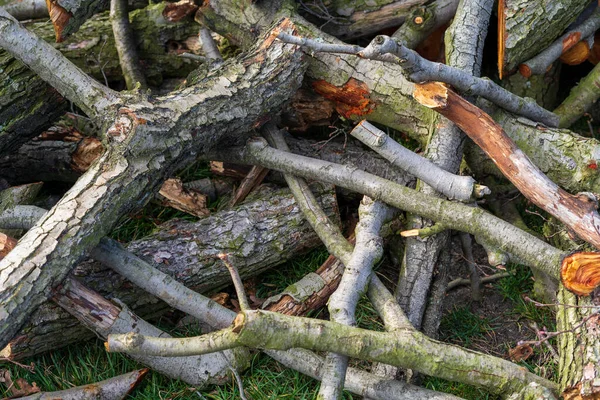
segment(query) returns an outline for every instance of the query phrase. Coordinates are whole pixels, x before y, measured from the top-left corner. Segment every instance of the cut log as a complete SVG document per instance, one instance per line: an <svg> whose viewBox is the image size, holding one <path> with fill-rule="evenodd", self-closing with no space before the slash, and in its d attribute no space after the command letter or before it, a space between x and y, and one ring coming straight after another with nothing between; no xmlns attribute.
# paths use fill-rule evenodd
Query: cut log
<svg viewBox="0 0 600 400"><path fill-rule="evenodd" d="M514 71L519 64L531 58L550 45L581 13L589 3L589 0L574 0L556 1L534 0L524 2L520 0L499 0L498 5L498 71L501 79Z"/></svg>
<svg viewBox="0 0 600 400"><path fill-rule="evenodd" d="M253 197L233 210L219 212L198 222L172 221L163 224L156 233L148 237L131 243L128 249L164 272L202 293L211 293L231 283L229 273L215 257L218 253L227 251L235 261L242 277L247 278L280 264L321 244L309 224L305 222L288 189L275 190L263 186ZM91 338L93 334L60 308L50 303L45 303L33 314L28 323L0 355L14 359L19 359ZM146 319L154 317L166 311L167 307L110 270L94 262L85 262L78 265L71 274L89 287L103 295L118 298L130 306L135 313ZM314 187L316 194L329 217L339 223L336 199L331 190L317 183Z"/></svg>
<svg viewBox="0 0 600 400"><path fill-rule="evenodd" d="M0 48L0 121L4 121L0 129L0 155L14 151L22 144L39 133L67 109L68 103L51 87L45 83L24 65ZM131 13L132 28L144 33L138 36L138 50L145 73L150 83L156 85L161 83L163 75L184 77L196 67L188 60L183 59L170 50L174 45L186 50L186 40L193 37L196 42L197 28L189 19L176 23L167 23L162 16L165 5L161 3ZM56 47L81 69L103 82L121 80L122 76L114 43L114 39L107 12L90 19L77 34ZM32 23L27 26L46 40L50 40L53 34L50 26L45 23ZM142 40L150 36L155 40Z"/></svg>

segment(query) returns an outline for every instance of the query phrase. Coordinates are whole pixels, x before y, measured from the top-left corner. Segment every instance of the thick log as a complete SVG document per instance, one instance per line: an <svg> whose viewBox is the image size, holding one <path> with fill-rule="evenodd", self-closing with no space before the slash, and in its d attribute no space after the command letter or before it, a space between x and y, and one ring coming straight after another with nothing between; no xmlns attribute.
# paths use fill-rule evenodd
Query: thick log
<svg viewBox="0 0 600 400"><path fill-rule="evenodd" d="M0 44L22 58L82 107L98 109L96 98L105 109L97 112L109 128L104 132L109 148L35 227L26 234L15 248L0 264L0 302L0 346L5 347L31 313L46 300L49 289L63 279L82 256L113 228L121 216L144 205L165 178L213 148L227 146L246 139L251 129L262 124L271 113L279 109L299 87L304 71L301 52L295 47L276 42L274 35L268 33L252 52L223 65L221 69L196 80L191 86L177 90L166 96L149 99L136 96L121 98L101 87L88 88L84 96L77 91L85 90L89 79L48 45L30 34L0 9L7 17L0 19ZM16 38L23 38L25 48L42 47L52 58L51 62L41 58L41 52L23 53L20 43ZM278 31L290 31L295 29L289 20L282 20L274 28ZM47 66L56 63L67 70L56 71ZM119 107L115 103L120 100L127 104Z"/></svg>
<svg viewBox="0 0 600 400"><path fill-rule="evenodd" d="M526 1L516 0L499 0L498 5L498 69L501 80L504 76L511 74L519 64L531 58L547 47L576 19L589 3L588 0L547 1L543 0Z"/></svg>
<svg viewBox="0 0 600 400"><path fill-rule="evenodd" d="M45 83L22 63L0 48L0 122L0 154L8 153L15 150L26 141L39 133L67 109L68 103L57 91ZM138 35L137 46L146 75L151 84L157 85L161 83L163 77L185 77L196 66L189 61L177 56L176 52L169 50L176 46L186 50L186 40L193 38L196 42L197 27L188 19L173 23L165 20L163 13L165 6L162 2L131 13L130 17L134 29L144 33ZM55 47L77 66L100 81L117 81L123 79L107 12L89 20L78 33ZM49 42L53 35L51 27L46 23L28 23L28 27Z"/></svg>
<svg viewBox="0 0 600 400"><path fill-rule="evenodd" d="M221 252L229 252L243 278L250 277L284 262L321 244L310 226L304 219L288 189L273 189L263 186L253 197L233 210L219 212L198 222L172 221L163 224L156 233L148 237L131 243L128 249L162 271L174 277L186 285L202 293L211 293L231 283L229 273L215 256ZM0 354L13 359L19 359L90 338L94 335L60 308L47 302L33 314L28 323ZM117 274L97 263L88 261L78 265L71 274L89 287L105 296L116 297L131 307L135 313L146 319L154 317L166 311L167 307ZM332 192L324 186L318 184L313 187L329 218L339 223L336 199Z"/></svg>
<svg viewBox="0 0 600 400"><path fill-rule="evenodd" d="M425 108L420 106L412 97L413 84L406 80L400 67L392 64L363 59L352 55L321 53L313 53L309 59L307 77L311 78L310 84L315 92L334 102L336 109L346 118L357 121L364 119L382 124L408 134L417 140L425 147L433 124L435 115ZM253 36L248 37L251 31L264 30L273 16L273 12L263 12L262 18L254 17L260 22L255 22L235 7L226 8L230 2L215 0L204 4L198 11L196 18L216 32L243 43L247 41L249 45L254 42ZM280 16L286 16L292 19L304 37L319 38L328 43L342 43L336 38L326 34L294 12L290 2L284 2L285 7L280 7ZM267 2L274 8L278 2Z"/></svg>

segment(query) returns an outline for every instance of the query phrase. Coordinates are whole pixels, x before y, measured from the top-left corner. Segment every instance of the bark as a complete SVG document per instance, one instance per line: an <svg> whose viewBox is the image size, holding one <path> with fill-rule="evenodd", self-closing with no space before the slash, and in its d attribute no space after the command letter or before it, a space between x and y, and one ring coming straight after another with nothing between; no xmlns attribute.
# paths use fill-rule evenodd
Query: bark
<svg viewBox="0 0 600 400"><path fill-rule="evenodd" d="M258 165L303 177L330 183L364 194L398 208L446 224L449 228L463 231L482 237L504 250L521 257L526 264L539 269L558 279L561 260L565 257L565 253L478 208L470 207L462 204L434 198L362 171L269 148L265 140L255 139L249 141L245 148L238 149L230 148L227 153L217 152L207 156L214 159L220 158L235 162L243 162ZM349 254L351 250L343 251Z"/></svg>
<svg viewBox="0 0 600 400"><path fill-rule="evenodd" d="M0 87L0 121L4 121L0 128L0 154L4 155L15 150L29 139L39 133L67 109L68 103L60 94L19 61L15 59L4 50L0 50L0 81L5 82ZM168 50L170 45L182 43L189 38L195 36L197 29L189 20L169 24L162 16L165 4L158 4L130 13L134 29L144 33L137 36L140 56L149 80L154 85L160 84L163 74L168 77L176 76L185 77L193 68L192 64ZM90 19L78 33L56 47L81 69L98 80L119 81L122 77L107 12ZM27 26L46 40L50 40L52 35L51 29L46 23L34 23Z"/></svg>
<svg viewBox="0 0 600 400"><path fill-rule="evenodd" d="M405 79L401 67L342 54L314 53L308 60L307 77L311 79L310 84L316 92L333 101L337 108L345 118L356 120L368 119L406 133L415 138L425 146L435 114L417 104L412 97L413 84ZM222 2L209 2L199 9L197 16L214 31L228 37L234 36L242 43L244 37L249 35L250 29L264 28L273 17L272 13L263 12L262 19L256 17L257 22L236 9L221 10ZM324 33L316 27L298 16L288 2L281 7L280 15L290 17L304 37L320 38L327 43L342 43L333 37ZM248 42L253 44L253 39L249 37ZM277 3L271 3L274 8Z"/></svg>
<svg viewBox="0 0 600 400"><path fill-rule="evenodd" d="M125 399L132 390L141 382L149 369L142 369L123 374L103 381L86 385L75 387L60 391L52 392L42 392L28 396L18 398L21 400L54 400L58 399L65 400L95 400L99 399L108 400L120 400Z"/></svg>
<svg viewBox="0 0 600 400"><path fill-rule="evenodd" d="M560 126L565 128L570 126L585 113L589 111L596 103L600 96L600 63L594 67L590 73L579 82L579 84L572 89L569 95L559 106L554 112L560 117ZM599 8L598 14L600 14Z"/></svg>
<svg viewBox="0 0 600 400"><path fill-rule="evenodd" d="M557 331L569 331L558 336L558 350L560 357L558 374L563 398L570 400L597 397L600 392L600 386L596 377L598 376L599 332L598 326L600 322L593 299L587 298L582 298L574 295L561 287L558 297L557 320ZM583 326L576 330L572 329L583 322Z"/></svg>
<svg viewBox="0 0 600 400"><path fill-rule="evenodd" d="M49 288L58 283L84 254L109 232L121 216L146 203L164 178L211 148L234 143L247 137L249 130L282 105L298 87L304 71L301 54L295 47L274 42L274 37L268 35L252 53L231 62L212 74L164 97L154 98L152 103L134 96L127 101L127 106L105 114L105 119L114 118L114 122L106 132L109 149L78 181L73 187L41 221L23 237L17 246L0 264L0 279L5 282L0 294L0 346L4 347L29 316L46 298ZM77 90L81 83L66 76L60 81L61 74L71 74L73 67L64 60L66 70L57 75L48 74L67 93ZM16 36L26 35L15 23L7 22L9 32ZM290 21L282 21L277 29L292 29ZM30 57L35 58L48 47L43 47ZM87 101L80 93L74 100ZM36 42L32 38L27 44Z"/></svg>
<svg viewBox="0 0 600 400"><path fill-rule="evenodd" d="M264 187L255 199L250 199L233 210L219 212L198 222L176 221L166 222L155 234L129 244L128 250L141 257L160 270L200 293L210 293L230 284L229 273L215 257L219 252L228 252L245 279L280 264L309 250L321 243L305 220L287 189L272 190ZM22 359L46 351L62 347L75 342L91 338L92 334L66 313L50 303L45 303L31 317L28 323L0 354L13 359ZM167 310L166 306L113 271L93 262L88 261L78 265L71 274L89 287L105 296L115 297L128 304L136 314L145 319L154 318ZM315 193L328 216L339 224L339 218L335 196L320 185L315 185Z"/></svg>
<svg viewBox="0 0 600 400"><path fill-rule="evenodd" d="M10 2L0 1L0 6L4 7L6 11L18 20L48 18L48 9L44 0L15 0Z"/></svg>
<svg viewBox="0 0 600 400"><path fill-rule="evenodd" d="M436 337L440 318L443 295L447 281L446 264L443 260L448 260L447 251L450 235L449 230L434 236L425 238L407 238L404 257L400 273L396 296L414 327L420 328L427 311L427 334ZM492 4L489 0L472 2L463 0L459 3L454 22L449 28L446 35L446 57L449 65L474 76L480 75L483 52L483 43L486 37ZM436 130L433 134L425 154L433 163L453 174L458 172L463 153L464 135L459 128L445 118L438 117ZM424 228L432 223L414 215L409 228ZM439 196L431 186L424 184L419 189L426 195ZM428 295L432 288L438 288L437 292L433 293L432 300L428 307ZM476 35L466 31L467 26L475 26ZM435 270L437 270L437 285L431 286Z"/></svg>
<svg viewBox="0 0 600 400"><path fill-rule="evenodd" d="M328 306L331 321L351 326L356 326L356 307L361 296L367 289L373 266L383 256L383 242L380 236L380 230L384 222L392 213L390 208L382 203L373 200L365 196L359 208L359 221L356 228L356 243L351 257L347 264L338 287L335 292L331 295ZM341 398L343 386L348 366L349 358L343 355L329 352L326 357L323 372L323 377L317 399L337 399Z"/></svg>
<svg viewBox="0 0 600 400"><path fill-rule="evenodd" d="M169 339L171 336L150 324L136 315L124 305L120 307L108 301L96 292L87 288L76 280L68 278L55 289L52 296L52 300L78 319L83 324L102 338L106 338L112 334L136 332ZM230 368L245 368L249 361L249 355L246 349L235 349L231 351L227 351L199 356L177 357L156 357L144 355L133 355L132 358L156 371L174 379L180 379L188 384L201 387L211 384L222 384L229 381L230 373Z"/></svg>
<svg viewBox="0 0 600 400"><path fill-rule="evenodd" d="M500 126L488 115L438 83L418 86L415 95L423 103L437 110L447 117L453 119L474 142L485 151L503 173L527 198L572 229L579 237L600 249L600 218L596 210L597 206L595 197L582 194L575 196L568 193L546 177L514 143L504 132Z"/></svg>
<svg viewBox="0 0 600 400"><path fill-rule="evenodd" d="M412 50L433 32L448 23L454 16L459 3L457 0L440 0L421 6L415 6L405 22L391 37L399 41Z"/></svg>
<svg viewBox="0 0 600 400"><path fill-rule="evenodd" d="M373 34L384 29L398 26L404 23L413 15L413 11L416 7L423 6L428 2L421 0L378 0L373 2L369 1L336 0L324 1L326 11L311 6L311 1L302 1L306 6L299 9L309 20L312 16L317 26L322 26L323 31L344 40L352 39ZM444 1L436 1L436 3L444 3ZM315 19L316 14L321 18Z"/></svg>
<svg viewBox="0 0 600 400"><path fill-rule="evenodd" d="M466 202L482 197L490 192L475 184L475 180L469 176L461 176L450 173L427 159L418 155L402 146L388 136L382 131L367 122L360 122L350 133L355 137L385 158L393 165L404 170L425 182L448 198ZM460 158L457 153L456 158Z"/></svg>
<svg viewBox="0 0 600 400"><path fill-rule="evenodd" d="M559 82L561 69L561 63L555 62L544 74L538 75L533 75L527 79L520 74L514 74L503 79L501 83L503 87L521 97L528 97L534 99L536 103L550 111L556 107L558 99ZM555 109L555 114L560 116Z"/></svg>
<svg viewBox="0 0 600 400"><path fill-rule="evenodd" d="M569 0L557 2L548 2L541 0L528 1L524 2L520 0L500 0L498 6L498 69L501 80L505 76L510 75L517 66L524 61L529 59L537 54L555 40L579 15L590 2L586 0Z"/></svg>
<svg viewBox="0 0 600 400"><path fill-rule="evenodd" d="M556 391L556 384L530 373L506 360L434 341L416 330L397 330L391 333L370 331L326 321L290 316L262 311L249 311L237 316L232 328L197 337L172 340L148 337L134 334L109 336L107 351L126 351L130 354L175 355L197 354L241 346L266 349L286 350L292 348L307 348L318 351L334 351L354 358L378 361L393 365L411 368L423 373L484 388L494 394L509 393L520 390L532 381ZM437 362L441 357L445 363ZM456 368L445 368L451 364Z"/></svg>
<svg viewBox="0 0 600 400"><path fill-rule="evenodd" d="M138 84L140 89L147 89L146 79L141 69L139 58L137 53L134 32L130 24L127 0L111 0L110 5L110 18L118 56L121 67L126 84L128 90L133 90Z"/></svg>
<svg viewBox="0 0 600 400"><path fill-rule="evenodd" d="M551 45L531 59L519 65L519 71L524 77L528 78L532 75L540 75L544 74L554 61L558 59L581 41L593 36L596 30L600 28L600 8L596 8L592 15L574 29L568 31L561 36Z"/></svg>

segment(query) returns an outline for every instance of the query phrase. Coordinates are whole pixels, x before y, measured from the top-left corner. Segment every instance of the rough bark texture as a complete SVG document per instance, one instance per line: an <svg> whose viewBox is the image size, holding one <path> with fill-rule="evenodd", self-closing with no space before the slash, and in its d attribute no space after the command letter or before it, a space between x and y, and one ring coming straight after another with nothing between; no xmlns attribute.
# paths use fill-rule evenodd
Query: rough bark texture
<svg viewBox="0 0 600 400"><path fill-rule="evenodd" d="M415 138L424 146L427 142L435 114L417 104L411 96L414 85L406 80L400 67L386 63L363 59L352 55L320 53L314 53L308 59L307 77L311 78L310 84L316 92L333 101L338 111L346 118L357 120L367 119L390 127L410 135ZM252 25L249 18L236 9L221 10L212 1L199 9L197 16L214 31L223 35L233 35L242 41L249 31L265 26L272 17L272 13L264 13L260 24ZM288 3L284 3L279 14L291 17L301 36L309 38L320 38L329 43L341 43L337 39L322 32L315 26L299 17ZM215 2L221 7L223 2ZM252 43L252 38L247 40Z"/></svg>
<svg viewBox="0 0 600 400"><path fill-rule="evenodd" d="M595 308L588 308L596 304L589 299L573 295L561 286L558 297L558 303L570 306L582 306L587 308L557 307L557 331L569 330L580 324L587 318L582 327L575 331L563 334L558 336L558 350L560 357L558 373L562 393L564 400L592 399L600 397L600 385L598 381L600 361L599 357L600 351L599 345L600 327L600 318Z"/></svg>
<svg viewBox="0 0 600 400"><path fill-rule="evenodd" d="M52 299L59 305L75 317L88 328L105 339L112 334L133 332L165 338L170 338L171 336L142 319L125 306L117 306L83 285L75 279L68 278L53 291ZM201 387L211 384L221 384L229 381L230 373L230 367L238 367L245 368L249 360L249 352L245 349L234 349L230 351L217 352L200 356L176 357L156 357L144 355L131 355L133 359L173 379L180 379L188 384Z"/></svg>
<svg viewBox="0 0 600 400"><path fill-rule="evenodd" d="M449 242L450 232L446 231L427 238L414 237L406 239L406 247L397 290L397 297L414 327L420 328L427 304L427 299L435 270L439 278L445 277L446 265L440 261L449 259L445 254ZM448 65L458 68L476 76L480 75L484 43L493 2L489 0L478 1L461 0L454 21L446 33L446 57ZM465 137L459 128L442 116L438 116L436 129L428 145L425 156L437 165L454 174L458 172L462 156ZM441 301L431 303L428 313L430 313L427 333L435 338L441 314ZM414 216L409 228L421 228L431 224L431 222ZM422 184L421 191L426 194L440 196L429 185ZM439 287L445 286L443 279Z"/></svg>
<svg viewBox="0 0 600 400"><path fill-rule="evenodd" d="M68 103L60 94L19 61L0 48L0 79L3 83L0 88L0 155L16 150L23 143L40 132L67 109ZM156 85L161 83L163 76L170 77L174 76L183 77L193 70L194 66L190 61L177 56L176 52L169 51L170 45L185 48L186 39L196 36L197 26L189 19L174 23L166 21L162 16L165 4L157 4L131 13L132 26L143 34L138 35L138 47L146 75L151 83ZM103 13L89 20L78 33L56 47L77 66L101 82L121 80L122 76L110 24L108 20L108 13ZM32 23L27 27L49 42L52 38L52 28L46 23Z"/></svg>
<svg viewBox="0 0 600 400"><path fill-rule="evenodd" d="M498 69L501 78L509 74L522 62L534 56L551 43L575 20L588 4L588 0L547 1L543 0L500 0L498 6Z"/></svg>
<svg viewBox="0 0 600 400"><path fill-rule="evenodd" d="M304 71L301 54L296 47L274 42L274 37L268 35L252 52L223 66L203 79L197 79L188 87L148 102L143 99L133 99L116 113L114 122L107 132L110 148L78 181L53 209L33 228L24 236L15 248L0 264L0 279L4 282L0 297L0 346L4 347L21 326L32 311L45 301L49 289L62 280L79 259L104 236L109 232L121 216L147 202L165 177L213 147L230 145L244 139L250 129L264 121L265 116L279 108L299 86ZM279 28L291 29L289 22L283 21Z"/></svg>
<svg viewBox="0 0 600 400"><path fill-rule="evenodd" d="M131 243L128 249L164 272L202 293L210 293L231 283L228 271L215 256L221 252L227 252L243 277L249 277L280 264L320 244L310 225L305 221L292 196L287 189L274 190L264 186L259 192L233 210L220 212L197 222L180 221L176 220L163 224L155 234ZM51 303L45 303L31 317L28 323L0 354L15 359L20 359L94 336L68 314ZM166 311L167 307L117 274L95 262L86 261L78 265L71 274L89 287L103 295L117 298L124 302L143 318L152 318ZM335 196L323 186L315 184L315 191L327 215L339 224L339 218Z"/></svg>

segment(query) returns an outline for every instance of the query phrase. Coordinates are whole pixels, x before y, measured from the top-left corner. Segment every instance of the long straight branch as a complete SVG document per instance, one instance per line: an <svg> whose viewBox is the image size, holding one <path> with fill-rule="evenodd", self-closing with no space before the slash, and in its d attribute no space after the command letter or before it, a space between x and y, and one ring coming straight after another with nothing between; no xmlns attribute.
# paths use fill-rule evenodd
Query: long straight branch
<svg viewBox="0 0 600 400"><path fill-rule="evenodd" d="M129 22L128 4L127 0L111 0L110 7L110 17L114 38L115 36L115 44L124 78L125 78L127 89L132 90L139 84L141 89L147 88L146 80L142 70L136 48L134 34L133 30Z"/></svg>
<svg viewBox="0 0 600 400"><path fill-rule="evenodd" d="M263 139L251 139L244 148L231 149L224 153L215 153L208 155L212 159L220 159L233 162L260 165L286 173L334 184L385 202L395 207L445 224L451 229L459 230L484 237L500 248L518 256L529 265L547 273L558 279L561 261L566 254L535 237L488 213L484 210L453 202L432 197L357 169L293 154L271 148ZM340 258L344 263L348 260Z"/></svg>
<svg viewBox="0 0 600 400"><path fill-rule="evenodd" d="M0 6L0 46L28 66L66 98L72 101L94 120L102 123L114 118L114 113L107 112L122 100L117 93L96 81L75 66L53 47L30 32Z"/></svg>

